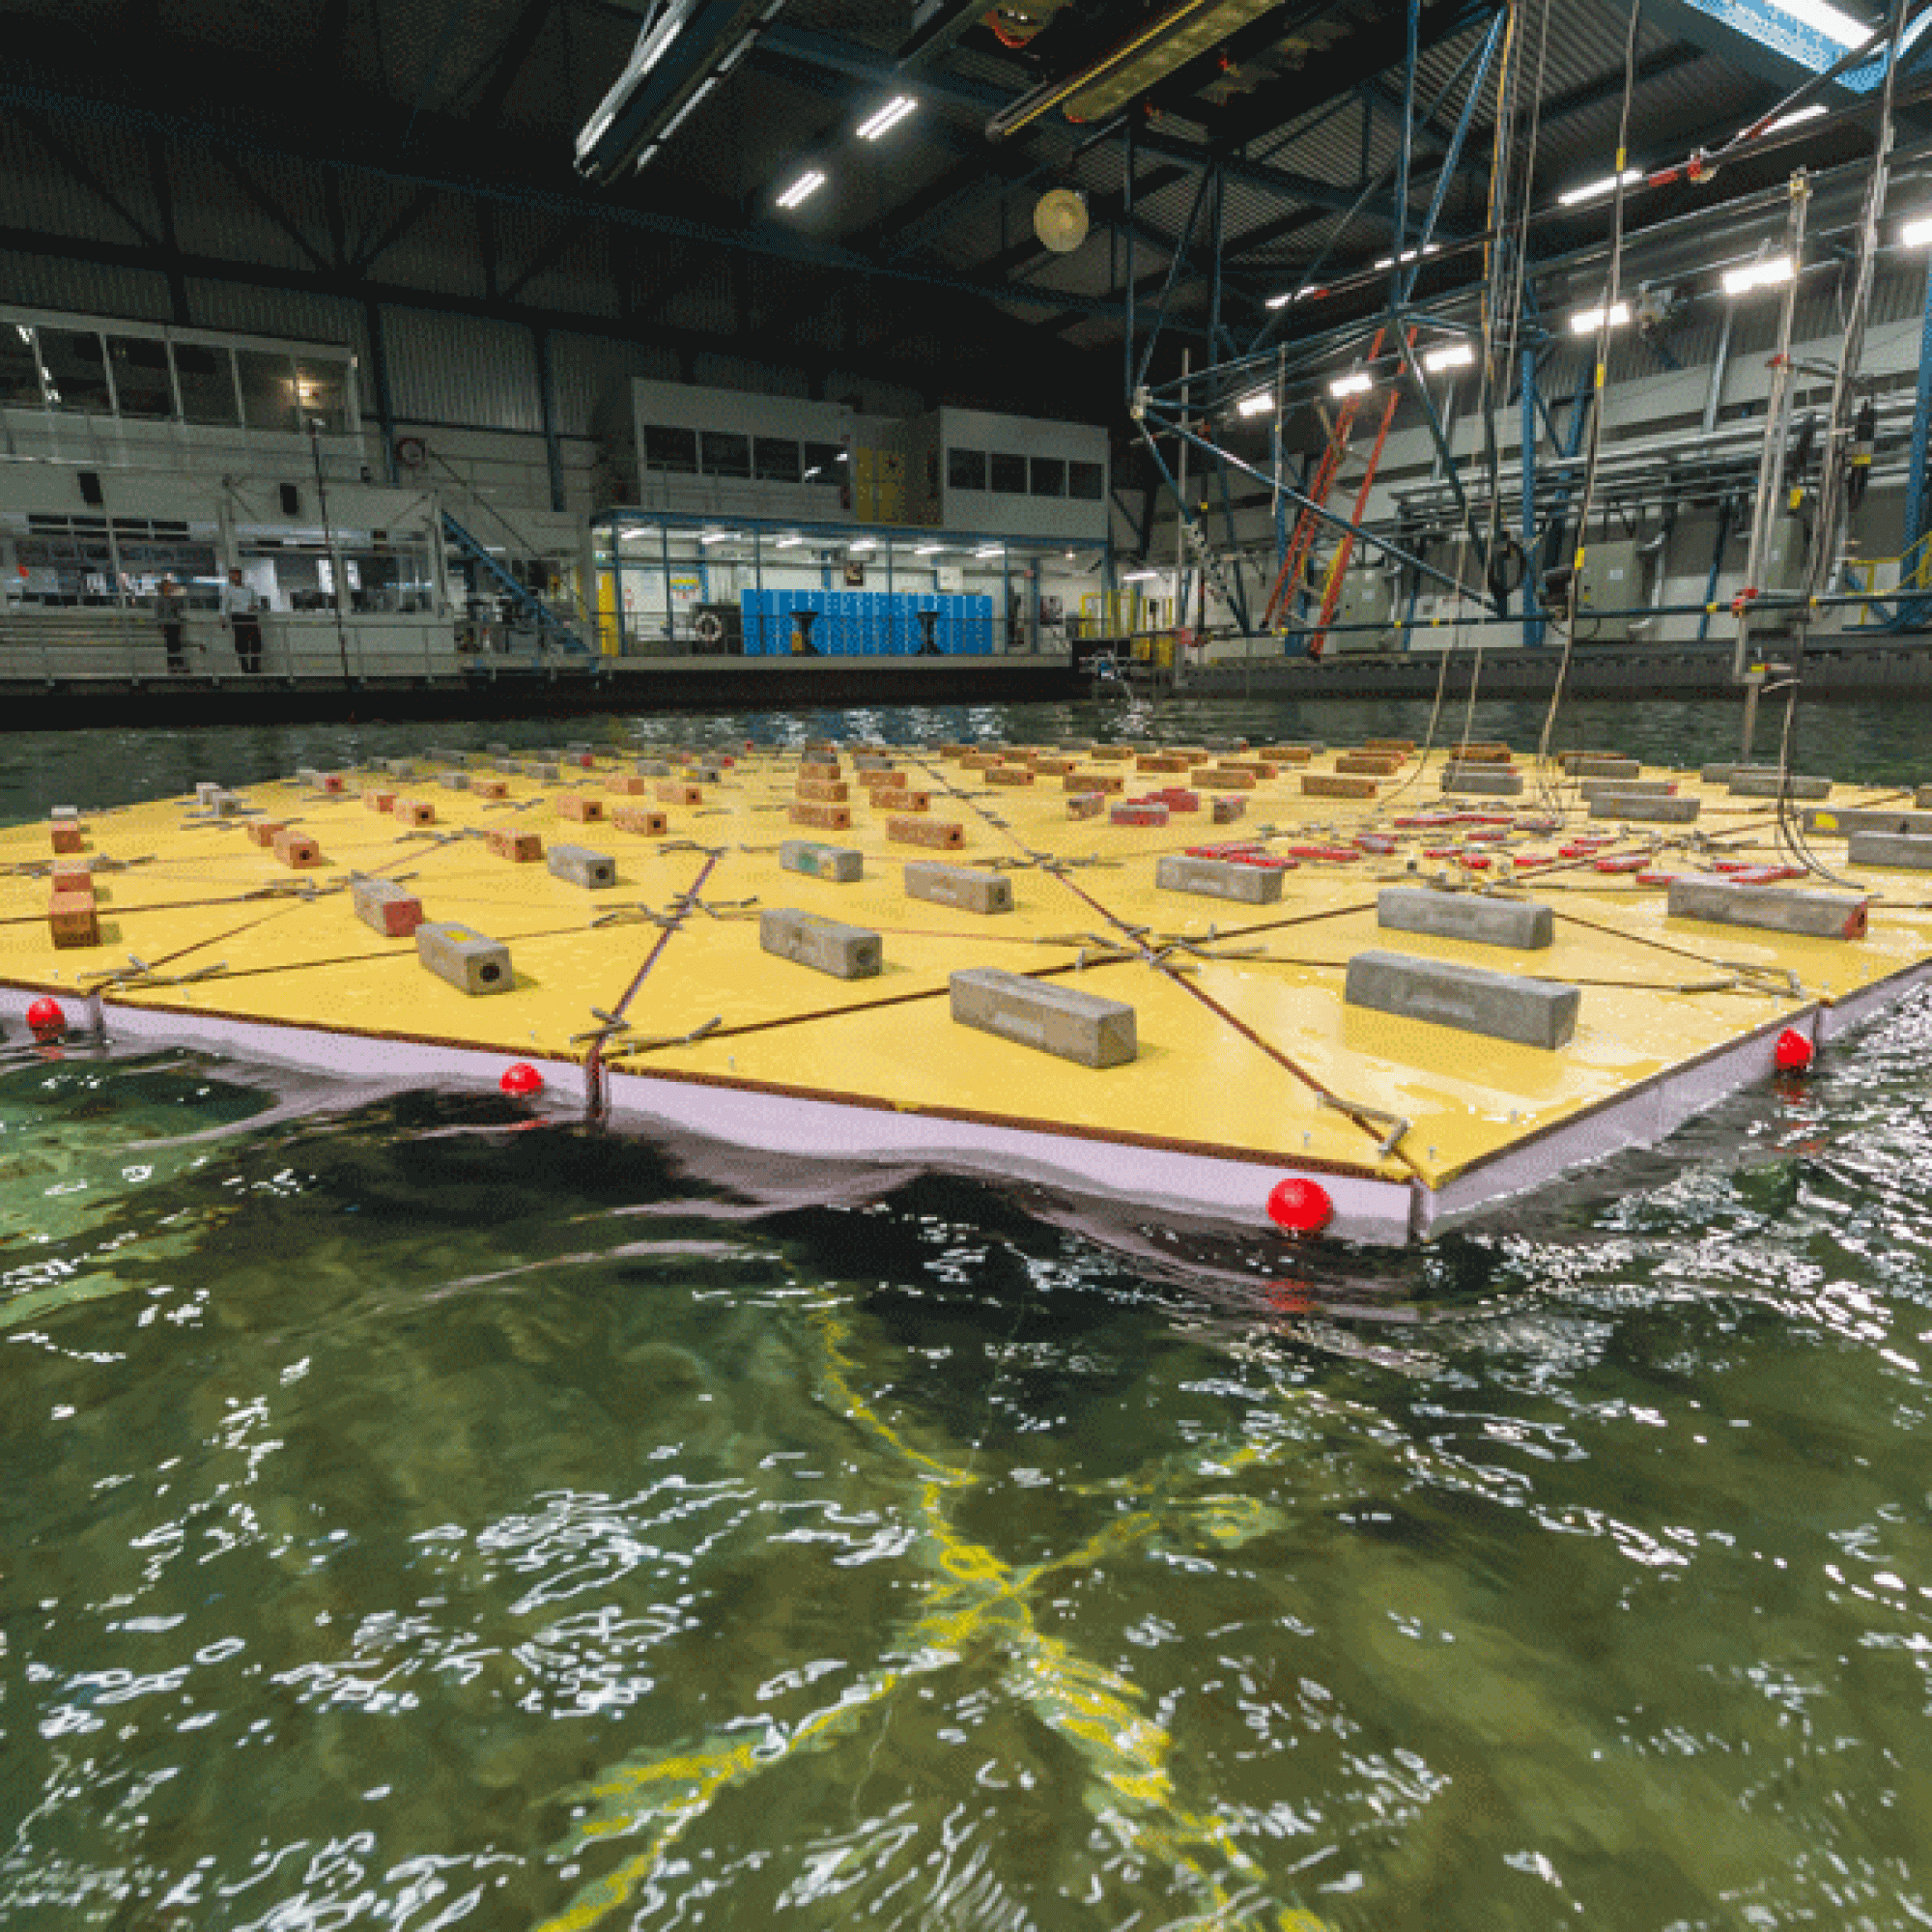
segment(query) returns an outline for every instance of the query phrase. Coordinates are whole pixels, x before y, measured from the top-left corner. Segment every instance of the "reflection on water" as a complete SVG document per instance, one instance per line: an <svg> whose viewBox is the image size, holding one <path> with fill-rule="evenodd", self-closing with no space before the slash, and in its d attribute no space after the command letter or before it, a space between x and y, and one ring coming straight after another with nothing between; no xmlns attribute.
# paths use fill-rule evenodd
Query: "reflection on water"
<svg viewBox="0 0 1932 1932"><path fill-rule="evenodd" d="M1932 1760L1922 1746L1932 1643L1932 1508L1922 1465L1932 1329L1932 1138L1923 1098L1932 1006L1922 1001L1836 1050L1809 1084L1762 1093L1492 1230L1413 1254L1099 1244L1052 1206L945 1179L749 1217L651 1147L521 1122L492 1102L407 1094L292 1120L210 1062L19 1057L0 1064L0 1923L27 1928L745 1926L1429 1928L1900 1926L1931 1920Z"/></svg>

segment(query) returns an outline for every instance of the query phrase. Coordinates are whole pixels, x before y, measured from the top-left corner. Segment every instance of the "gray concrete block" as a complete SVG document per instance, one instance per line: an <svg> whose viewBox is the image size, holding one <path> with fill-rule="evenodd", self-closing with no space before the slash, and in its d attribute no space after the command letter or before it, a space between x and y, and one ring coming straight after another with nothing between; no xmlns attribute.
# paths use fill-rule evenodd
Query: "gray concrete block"
<svg viewBox="0 0 1932 1932"><path fill-rule="evenodd" d="M440 775L440 782L443 788L461 791L467 791L469 787L469 776L465 770L446 771Z"/></svg>
<svg viewBox="0 0 1932 1932"><path fill-rule="evenodd" d="M204 810L213 810L215 799L223 793L225 788L222 784L213 781L199 781L195 787L197 806Z"/></svg>
<svg viewBox="0 0 1932 1932"><path fill-rule="evenodd" d="M496 741L491 741L486 744L485 751L488 755L494 757L509 756L511 748L507 742Z"/></svg>
<svg viewBox="0 0 1932 1932"><path fill-rule="evenodd" d="M1548 948L1553 942L1553 914L1551 908L1541 903L1489 897L1473 894L1399 887L1382 890L1378 898L1378 923L1380 927L1525 951Z"/></svg>
<svg viewBox="0 0 1932 1932"><path fill-rule="evenodd" d="M71 806L57 806L52 808L49 815L51 823L78 823L80 814L77 807Z"/></svg>
<svg viewBox="0 0 1932 1932"><path fill-rule="evenodd" d="M769 908L760 912L759 935L762 951L834 977L848 980L875 977L882 971L882 940L877 932L793 909Z"/></svg>
<svg viewBox="0 0 1932 1932"><path fill-rule="evenodd" d="M1914 801L1916 809L1923 810L1932 810L1932 785L1917 787Z"/></svg>
<svg viewBox="0 0 1932 1932"><path fill-rule="evenodd" d="M358 919L385 937L408 937L423 923L423 909L418 895L400 883L384 878L357 876L351 880L352 903Z"/></svg>
<svg viewBox="0 0 1932 1932"><path fill-rule="evenodd" d="M669 778L677 768L669 760L659 758L639 759L635 766L636 775L654 778Z"/></svg>
<svg viewBox="0 0 1932 1932"><path fill-rule="evenodd" d="M419 957L424 966L462 991L475 996L512 991L514 979L508 947L468 928L454 923L423 923L416 928L415 936Z"/></svg>
<svg viewBox="0 0 1932 1932"><path fill-rule="evenodd" d="M1259 905L1281 901L1285 874L1280 868L1242 865L1233 861L1171 855L1158 859L1155 883L1158 889Z"/></svg>
<svg viewBox="0 0 1932 1932"><path fill-rule="evenodd" d="M1096 1069L1128 1064L1137 1057L1136 1014L1133 1007L1065 986L995 969L971 969L953 973L949 980L952 1018L957 1022Z"/></svg>
<svg viewBox="0 0 1932 1932"><path fill-rule="evenodd" d="M1809 807L1801 813L1801 828L1808 834L1845 838L1863 833L1887 833L1904 836L1932 836L1932 812L1899 809L1867 808Z"/></svg>
<svg viewBox="0 0 1932 1932"><path fill-rule="evenodd" d="M975 868L931 862L909 862L904 866L903 888L908 896L977 913L993 914L1013 911L1014 901L1011 882L1006 876Z"/></svg>
<svg viewBox="0 0 1932 1932"><path fill-rule="evenodd" d="M859 850L804 840L786 840L780 848L780 863L782 869L838 883L852 883L864 876L864 855Z"/></svg>
<svg viewBox="0 0 1932 1932"><path fill-rule="evenodd" d="M1577 779L1636 779L1640 773L1640 761L1635 759L1602 757L1582 757L1576 759L1571 767L1571 777Z"/></svg>
<svg viewBox="0 0 1932 1932"><path fill-rule="evenodd" d="M1492 765L1446 766L1441 775L1440 789L1446 793L1516 797L1524 794L1525 782L1522 774Z"/></svg>
<svg viewBox="0 0 1932 1932"><path fill-rule="evenodd" d="M1852 833L1848 842L1848 860L1850 864L1914 870L1932 870L1932 836L1891 833L1883 831L1861 831Z"/></svg>
<svg viewBox="0 0 1932 1932"><path fill-rule="evenodd" d="M1649 780L1627 779L1623 780L1585 780L1580 786L1580 795L1585 802L1606 795L1638 796L1670 796L1675 794L1675 781L1659 779Z"/></svg>
<svg viewBox="0 0 1932 1932"><path fill-rule="evenodd" d="M1700 778L1703 782L1715 784L1727 784L1737 772L1747 769L1735 763L1720 762L1704 765L1700 771Z"/></svg>
<svg viewBox="0 0 1932 1932"><path fill-rule="evenodd" d="M1379 951L1357 954L1349 962L1345 997L1348 1004L1548 1050L1559 1049L1573 1037L1580 1006L1580 988L1456 964Z"/></svg>
<svg viewBox="0 0 1932 1932"><path fill-rule="evenodd" d="M1726 879L1694 874L1677 876L1668 884L1668 916L1812 936L1848 939L1864 936L1868 900L1860 895L1770 886L1742 885Z"/></svg>
<svg viewBox="0 0 1932 1932"><path fill-rule="evenodd" d="M1702 801L1694 796L1661 796L1649 793L1606 791L1589 800L1590 818L1666 823L1689 823L1698 819Z"/></svg>
<svg viewBox="0 0 1932 1932"><path fill-rule="evenodd" d="M548 868L551 873L569 882L590 890L609 889L616 884L615 859L575 844L557 844L550 847L547 856Z"/></svg>
<svg viewBox="0 0 1932 1932"><path fill-rule="evenodd" d="M1781 780L1776 771L1767 773L1738 772L1730 780L1728 789L1731 796L1776 798L1781 794L1794 799L1825 799L1831 795L1832 781L1828 778L1793 775Z"/></svg>
<svg viewBox="0 0 1932 1932"><path fill-rule="evenodd" d="M516 758L505 755L496 757L491 761L497 774L508 776L521 774L524 762Z"/></svg>
<svg viewBox="0 0 1932 1932"><path fill-rule="evenodd" d="M524 776L542 781L556 781L562 777L561 768L557 763L539 760L526 761L521 768Z"/></svg>

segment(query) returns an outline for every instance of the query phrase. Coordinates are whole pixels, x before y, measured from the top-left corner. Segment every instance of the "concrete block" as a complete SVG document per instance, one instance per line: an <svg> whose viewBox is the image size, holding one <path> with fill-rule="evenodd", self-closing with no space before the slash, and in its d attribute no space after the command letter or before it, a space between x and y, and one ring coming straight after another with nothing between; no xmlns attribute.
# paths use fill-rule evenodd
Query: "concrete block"
<svg viewBox="0 0 1932 1932"><path fill-rule="evenodd" d="M1402 756L1393 753L1362 753L1338 754L1334 767L1335 773L1362 777L1387 777L1396 775L1401 769Z"/></svg>
<svg viewBox="0 0 1932 1932"><path fill-rule="evenodd" d="M994 785L1018 786L1032 786L1035 782L1035 773L1027 766L1001 764L986 769L983 774L986 783Z"/></svg>
<svg viewBox="0 0 1932 1932"><path fill-rule="evenodd" d="M1701 767L1699 776L1703 782L1713 784L1728 784L1734 775L1741 770L1747 769L1732 762L1708 763Z"/></svg>
<svg viewBox="0 0 1932 1932"><path fill-rule="evenodd" d="M1398 738L1373 737L1364 741L1359 749L1364 753L1391 754L1405 756L1412 754L1416 749L1415 741Z"/></svg>
<svg viewBox="0 0 1932 1932"><path fill-rule="evenodd" d="M506 798L508 793L507 783L499 779L476 777L471 779L469 787L472 796L487 801L500 801Z"/></svg>
<svg viewBox="0 0 1932 1932"><path fill-rule="evenodd" d="M1626 780L1584 780L1580 785L1580 796L1587 803L1600 796L1649 796L1663 797L1676 795L1675 781L1659 779L1647 780L1630 779Z"/></svg>
<svg viewBox="0 0 1932 1932"><path fill-rule="evenodd" d="M635 768L639 776L654 779L670 778L674 768L670 762L664 759L652 758L639 760Z"/></svg>
<svg viewBox="0 0 1932 1932"><path fill-rule="evenodd" d="M318 843L314 838L294 828L284 828L273 840L273 849L280 862L293 868L311 868L321 866L323 862Z"/></svg>
<svg viewBox="0 0 1932 1932"><path fill-rule="evenodd" d="M843 781L809 779L801 776L796 782L796 795L799 799L823 803L846 803L849 796L849 786Z"/></svg>
<svg viewBox="0 0 1932 1932"><path fill-rule="evenodd" d="M533 832L499 827L490 829L485 836L486 847L497 857L515 863L531 863L542 859L544 850L541 836Z"/></svg>
<svg viewBox="0 0 1932 1932"><path fill-rule="evenodd" d="M93 874L85 861L78 864L70 863L53 865L50 883L53 894L79 892L91 898L95 896L95 884Z"/></svg>
<svg viewBox="0 0 1932 1932"><path fill-rule="evenodd" d="M246 829L247 836L251 843L259 847L271 848L276 838L286 828L284 822L262 819L250 822Z"/></svg>
<svg viewBox="0 0 1932 1932"><path fill-rule="evenodd" d="M1640 760L1602 755L1586 755L1577 758L1569 767L1572 778L1615 780L1639 778L1641 768Z"/></svg>
<svg viewBox="0 0 1932 1932"><path fill-rule="evenodd" d="M443 788L464 792L469 788L470 782L469 774L462 770L450 770L440 774L440 783Z"/></svg>
<svg viewBox="0 0 1932 1932"><path fill-rule="evenodd" d="M85 892L70 891L54 893L50 895L48 917L51 941L56 949L90 947L100 945L98 908L92 890Z"/></svg>
<svg viewBox="0 0 1932 1932"><path fill-rule="evenodd" d="M603 799L579 793L564 793L555 800L555 810L559 817L577 823L601 822L605 816L605 805Z"/></svg>
<svg viewBox="0 0 1932 1932"><path fill-rule="evenodd" d="M1895 809L1811 807L1801 812L1801 824L1804 833L1844 838L1866 833L1886 833L1916 838L1932 835L1932 812Z"/></svg>
<svg viewBox="0 0 1932 1932"><path fill-rule="evenodd" d="M1829 778L1793 775L1782 779L1775 772L1761 774L1741 772L1733 775L1728 786L1730 795L1738 797L1776 798L1781 794L1794 799L1823 800L1830 796L1833 786Z"/></svg>
<svg viewBox="0 0 1932 1932"><path fill-rule="evenodd" d="M1280 870L1248 866L1224 860L1171 855L1158 859L1155 881L1157 889L1252 904L1273 904L1281 900L1285 874Z"/></svg>
<svg viewBox="0 0 1932 1932"><path fill-rule="evenodd" d="M492 761L494 769L500 775L511 776L520 774L523 770L523 760L504 755L497 757Z"/></svg>
<svg viewBox="0 0 1932 1932"><path fill-rule="evenodd" d="M248 803L242 795L232 791L222 790L215 795L211 808L215 817L224 819L245 816L249 810Z"/></svg>
<svg viewBox="0 0 1932 1932"><path fill-rule="evenodd" d="M1138 800L1115 805L1110 810L1110 822L1117 825L1143 827L1156 827L1168 825L1171 810L1165 802Z"/></svg>
<svg viewBox="0 0 1932 1932"><path fill-rule="evenodd" d="M49 815L51 821L55 823L78 823L80 815L78 808L71 806L57 806L51 809Z"/></svg>
<svg viewBox="0 0 1932 1932"><path fill-rule="evenodd" d="M1375 778L1363 776L1338 776L1322 774L1304 774L1300 781L1300 790L1304 796L1346 798L1372 798L1378 796L1378 786Z"/></svg>
<svg viewBox="0 0 1932 1932"><path fill-rule="evenodd" d="M796 800L788 807L788 816L791 823L826 830L849 830L851 823L851 813L848 805L834 803L821 803L810 800Z"/></svg>
<svg viewBox="0 0 1932 1932"><path fill-rule="evenodd" d="M759 936L762 951L841 980L853 980L879 976L882 969L883 943L877 932L793 909L767 908L760 912Z"/></svg>
<svg viewBox="0 0 1932 1932"><path fill-rule="evenodd" d="M918 813L929 811L931 804L931 794L922 790L891 789L882 787L871 794L870 803L875 809L891 812Z"/></svg>
<svg viewBox="0 0 1932 1932"><path fill-rule="evenodd" d="M198 781L195 787L196 800L198 809L205 810L213 810L214 801L226 788L219 783L213 781Z"/></svg>
<svg viewBox="0 0 1932 1932"><path fill-rule="evenodd" d="M664 835L668 829L668 817L663 811L638 806L618 806L611 814L611 822L616 829L639 836L655 837Z"/></svg>
<svg viewBox="0 0 1932 1932"><path fill-rule="evenodd" d="M1589 817L1599 819L1666 823L1689 823L1698 819L1702 801L1694 796L1676 796L1608 790L1589 799Z"/></svg>
<svg viewBox="0 0 1932 1932"><path fill-rule="evenodd" d="M58 855L78 853L84 849L84 832L80 825L70 822L58 822L50 827L50 845L52 852Z"/></svg>
<svg viewBox="0 0 1932 1932"><path fill-rule="evenodd" d="M1743 885L1721 878L1693 874L1673 877L1668 887L1668 916L1819 937L1853 939L1864 936L1869 901L1861 895L1833 892Z"/></svg>
<svg viewBox="0 0 1932 1932"><path fill-rule="evenodd" d="M1067 794L1066 803L1067 816L1071 821L1098 817L1107 808L1107 796L1099 791L1076 792Z"/></svg>
<svg viewBox="0 0 1932 1932"><path fill-rule="evenodd" d="M1168 753L1146 753L1138 756L1136 763L1138 772L1161 774L1184 774L1190 771L1194 762L1190 757Z"/></svg>
<svg viewBox="0 0 1932 1932"><path fill-rule="evenodd" d="M959 822L939 820L913 814L889 816L886 825L886 835L890 841L949 850L962 849L964 842L964 826Z"/></svg>
<svg viewBox="0 0 1932 1932"><path fill-rule="evenodd" d="M888 762L875 765L859 764L855 776L860 785L869 792L884 788L900 788L908 782L907 775L896 766Z"/></svg>
<svg viewBox="0 0 1932 1932"><path fill-rule="evenodd" d="M1848 862L1854 865L1916 870L1932 870L1932 836L1903 834L1873 831L1853 833L1848 842Z"/></svg>
<svg viewBox="0 0 1932 1932"><path fill-rule="evenodd" d="M1450 762L1457 764L1508 764L1513 761L1512 748L1502 743L1487 742L1458 744L1451 753Z"/></svg>
<svg viewBox="0 0 1932 1932"><path fill-rule="evenodd" d="M991 915L1014 910L1012 884L1007 876L971 867L952 866L936 862L909 862L903 868L903 889L908 896L971 912Z"/></svg>
<svg viewBox="0 0 1932 1932"><path fill-rule="evenodd" d="M1357 953L1349 963L1345 995L1347 1004L1547 1050L1559 1049L1573 1037L1580 1005L1580 989L1450 962L1381 952Z"/></svg>
<svg viewBox="0 0 1932 1932"><path fill-rule="evenodd" d="M722 782L723 775L723 768L713 763L702 762L691 765L688 769L688 775L692 781L699 784Z"/></svg>
<svg viewBox="0 0 1932 1932"><path fill-rule="evenodd" d="M508 947L459 924L424 923L416 927L415 936L420 962L462 992L478 996L511 991L515 983Z"/></svg>
<svg viewBox="0 0 1932 1932"><path fill-rule="evenodd" d="M1131 1063L1137 1056L1136 1015L1133 1007L1065 986L995 969L968 969L950 976L951 1015L953 1021L1096 1069Z"/></svg>
<svg viewBox="0 0 1932 1932"><path fill-rule="evenodd" d="M1118 745L1107 745L1094 747L1088 755L1094 762L1113 762L1133 761L1136 755L1131 747Z"/></svg>
<svg viewBox="0 0 1932 1932"><path fill-rule="evenodd" d="M655 787L655 795L659 802L671 805L692 806L700 803L702 799L702 790L698 785L687 782L659 781Z"/></svg>
<svg viewBox="0 0 1932 1932"><path fill-rule="evenodd" d="M387 814L393 811L397 794L390 790L365 789L362 796L366 810Z"/></svg>
<svg viewBox="0 0 1932 1932"><path fill-rule="evenodd" d="M1526 781L1521 774L1492 766L1445 766L1440 779L1440 788L1444 793L1492 795L1514 797L1523 795Z"/></svg>
<svg viewBox="0 0 1932 1932"><path fill-rule="evenodd" d="M1932 810L1932 785L1917 787L1914 803L1916 809L1922 810Z"/></svg>
<svg viewBox="0 0 1932 1932"><path fill-rule="evenodd" d="M1218 825L1232 823L1245 815L1248 801L1243 797L1236 796L1218 796L1210 800L1211 822Z"/></svg>
<svg viewBox="0 0 1932 1932"><path fill-rule="evenodd" d="M1067 793L1117 795L1124 789L1124 778L1120 775L1076 771L1063 775L1063 787Z"/></svg>
<svg viewBox="0 0 1932 1932"><path fill-rule="evenodd" d="M537 781L553 782L561 780L563 770L558 762L547 760L526 761L522 768L524 775Z"/></svg>
<svg viewBox="0 0 1932 1932"><path fill-rule="evenodd" d="M588 890L609 889L616 884L615 862L611 856L572 844L552 845L547 857L548 869L554 875Z"/></svg>
<svg viewBox="0 0 1932 1932"><path fill-rule="evenodd" d="M860 752L854 754L853 761L855 769L861 772L871 771L886 771L892 769L893 761L890 753Z"/></svg>
<svg viewBox="0 0 1932 1932"><path fill-rule="evenodd" d="M351 881L352 900L356 917L384 937L402 938L411 936L423 922L424 914L420 898L402 884L383 878L358 877Z"/></svg>
<svg viewBox="0 0 1932 1932"><path fill-rule="evenodd" d="M838 883L853 883L864 877L864 856L859 850L802 840L786 840L780 848L781 868L803 875Z"/></svg>
<svg viewBox="0 0 1932 1932"><path fill-rule="evenodd" d="M1547 949L1553 944L1553 914L1550 907L1539 903L1487 897L1471 894L1399 887L1382 890L1378 899L1378 921L1379 927L1523 951Z"/></svg>
<svg viewBox="0 0 1932 1932"><path fill-rule="evenodd" d="M436 810L433 802L423 799L398 798L393 805L392 814L397 821L411 827L428 827L436 822Z"/></svg>
<svg viewBox="0 0 1932 1932"><path fill-rule="evenodd" d="M1218 789L1230 791L1243 791L1255 789L1258 783L1256 776L1244 767L1233 766L1206 766L1195 768L1190 775L1190 782L1205 789Z"/></svg>

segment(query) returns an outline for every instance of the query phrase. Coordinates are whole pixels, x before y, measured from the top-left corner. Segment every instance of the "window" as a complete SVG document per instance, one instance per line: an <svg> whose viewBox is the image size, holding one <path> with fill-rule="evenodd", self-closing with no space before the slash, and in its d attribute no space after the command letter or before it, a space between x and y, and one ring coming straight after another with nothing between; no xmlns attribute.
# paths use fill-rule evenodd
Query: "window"
<svg viewBox="0 0 1932 1932"><path fill-rule="evenodd" d="M39 409L43 406L38 355L34 341L34 331L26 326L0 321L0 405Z"/></svg>
<svg viewBox="0 0 1932 1932"><path fill-rule="evenodd" d="M232 426L239 420L232 354L229 350L177 343L173 353L184 418L186 422Z"/></svg>
<svg viewBox="0 0 1932 1932"><path fill-rule="evenodd" d="M291 432L298 428L295 365L292 356L267 352L241 349L237 353L245 425L252 430Z"/></svg>
<svg viewBox="0 0 1932 1932"><path fill-rule="evenodd" d="M49 406L77 412L111 413L111 403L101 338L96 333L44 328L38 331L42 356L47 379L47 398Z"/></svg>
<svg viewBox="0 0 1932 1932"><path fill-rule="evenodd" d="M793 440L757 438L755 441L755 472L758 480L796 484L802 480L799 444Z"/></svg>
<svg viewBox="0 0 1932 1932"><path fill-rule="evenodd" d="M1067 495L1073 498L1086 501L1101 501L1104 496L1104 466L1097 463L1075 461L1067 463Z"/></svg>
<svg viewBox="0 0 1932 1932"><path fill-rule="evenodd" d="M969 449L950 448L948 452L948 485L954 490L984 491L987 486L987 460L984 452Z"/></svg>
<svg viewBox="0 0 1932 1932"><path fill-rule="evenodd" d="M839 487L845 482L846 453L839 445L808 441L803 445L804 465L804 481L818 487Z"/></svg>
<svg viewBox="0 0 1932 1932"><path fill-rule="evenodd" d="M990 488L994 493L1020 496L1027 494L1027 465L1025 457L995 454L989 459L989 476Z"/></svg>
<svg viewBox="0 0 1932 1932"><path fill-rule="evenodd" d="M1064 497L1066 493L1066 464L1064 459L1036 457L1031 460L1031 495L1037 497Z"/></svg>
<svg viewBox="0 0 1932 1932"><path fill-rule="evenodd" d="M702 466L706 475L748 479L752 473L751 440L745 435L706 432L699 438Z"/></svg>
<svg viewBox="0 0 1932 1932"><path fill-rule="evenodd" d="M119 413L128 418L171 419L175 412L167 345L161 340L128 336L109 336L108 353Z"/></svg>
<svg viewBox="0 0 1932 1932"><path fill-rule="evenodd" d="M682 474L696 474L697 470L697 440L696 432L686 429L647 426L644 432L645 465L648 469Z"/></svg>
<svg viewBox="0 0 1932 1932"><path fill-rule="evenodd" d="M297 398L302 421L318 420L325 434L347 434L351 427L349 384L351 364L339 359L300 358L296 365Z"/></svg>

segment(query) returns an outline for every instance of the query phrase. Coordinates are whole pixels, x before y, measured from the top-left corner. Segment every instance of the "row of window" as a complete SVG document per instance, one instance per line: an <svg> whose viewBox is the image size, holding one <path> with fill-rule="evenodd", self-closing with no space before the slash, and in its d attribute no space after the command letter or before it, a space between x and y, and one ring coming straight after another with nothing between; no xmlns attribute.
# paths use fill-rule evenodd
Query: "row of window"
<svg viewBox="0 0 1932 1932"><path fill-rule="evenodd" d="M350 385L352 367L347 357L327 357L174 342L153 337L0 322L0 407L29 408L127 418L293 432L317 419L327 434L351 431Z"/></svg>
<svg viewBox="0 0 1932 1932"><path fill-rule="evenodd" d="M1040 497L1068 497L1079 500L1099 502L1104 497L1104 465L1051 457L1028 457L960 448L948 448L948 485L954 490Z"/></svg>
<svg viewBox="0 0 1932 1932"><path fill-rule="evenodd" d="M643 463L647 469L676 474L702 474L716 477L837 488L846 480L847 452L837 444L646 425L643 434Z"/></svg>

